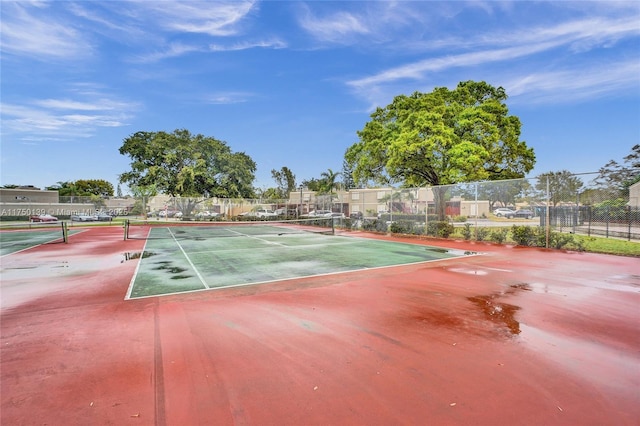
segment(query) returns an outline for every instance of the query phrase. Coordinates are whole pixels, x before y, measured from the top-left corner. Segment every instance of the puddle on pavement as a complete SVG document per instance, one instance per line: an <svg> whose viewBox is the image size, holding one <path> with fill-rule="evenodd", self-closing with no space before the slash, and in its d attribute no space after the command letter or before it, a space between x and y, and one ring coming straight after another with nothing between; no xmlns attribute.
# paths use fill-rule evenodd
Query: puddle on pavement
<svg viewBox="0 0 640 426"><path fill-rule="evenodd" d="M426 250L429 251L433 252L450 254L458 256L462 256L475 255L478 253L474 251L467 251L454 249L450 249L437 247L426 247Z"/></svg>
<svg viewBox="0 0 640 426"><path fill-rule="evenodd" d="M510 285L511 288L520 290L531 291L532 289L530 285L526 283L520 283L518 284Z"/></svg>
<svg viewBox="0 0 640 426"><path fill-rule="evenodd" d="M141 252L125 252L124 255L124 259L125 261L137 259L141 257Z"/></svg>
<svg viewBox="0 0 640 426"><path fill-rule="evenodd" d="M155 255L156 253L148 251L144 251L146 252L125 252L124 255L125 261L137 259L142 258L147 258Z"/></svg>

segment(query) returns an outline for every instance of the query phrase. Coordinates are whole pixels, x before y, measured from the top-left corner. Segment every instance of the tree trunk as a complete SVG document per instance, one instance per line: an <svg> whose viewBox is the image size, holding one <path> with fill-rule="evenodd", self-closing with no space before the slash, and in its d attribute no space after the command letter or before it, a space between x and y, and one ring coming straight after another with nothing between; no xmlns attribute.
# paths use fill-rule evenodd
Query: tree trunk
<svg viewBox="0 0 640 426"><path fill-rule="evenodd" d="M439 221L446 221L446 201L448 197L448 186L436 186L432 187L433 195L434 193L435 210Z"/></svg>

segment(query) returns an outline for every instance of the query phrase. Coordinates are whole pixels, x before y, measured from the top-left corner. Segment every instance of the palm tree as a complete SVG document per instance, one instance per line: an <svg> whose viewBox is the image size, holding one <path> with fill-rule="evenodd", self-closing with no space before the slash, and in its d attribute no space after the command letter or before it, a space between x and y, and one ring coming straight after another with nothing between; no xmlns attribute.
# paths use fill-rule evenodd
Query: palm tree
<svg viewBox="0 0 640 426"><path fill-rule="evenodd" d="M337 177L342 174L339 172L333 172L330 168L325 172L321 173L321 183L319 194L323 194L328 196L330 205L334 204L333 203L333 199L334 189L339 188L340 184L336 181ZM321 198L323 203L323 208L325 201L324 197L318 197Z"/></svg>
<svg viewBox="0 0 640 426"><path fill-rule="evenodd" d="M322 193L332 194L334 193L333 189L337 189L340 187L340 183L336 181L337 177L342 174L339 172L333 172L332 169L328 169L326 172L320 173L324 184L323 183Z"/></svg>

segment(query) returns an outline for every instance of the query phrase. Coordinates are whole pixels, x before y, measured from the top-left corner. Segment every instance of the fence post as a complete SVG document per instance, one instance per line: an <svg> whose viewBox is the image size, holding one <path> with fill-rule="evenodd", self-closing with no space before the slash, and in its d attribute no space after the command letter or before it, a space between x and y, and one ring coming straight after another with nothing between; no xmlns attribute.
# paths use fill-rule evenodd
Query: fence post
<svg viewBox="0 0 640 426"><path fill-rule="evenodd" d="M425 188L425 234L428 234L428 206L429 190L429 186L428 186L426 187Z"/></svg>
<svg viewBox="0 0 640 426"><path fill-rule="evenodd" d="M576 227L579 220L579 196L580 196L578 191L576 191L576 204L575 213L573 219L573 234L576 234Z"/></svg>
<svg viewBox="0 0 640 426"><path fill-rule="evenodd" d="M550 224L550 187L549 176L547 176L546 183L546 217L545 240L545 245L548 250L549 247Z"/></svg>
<svg viewBox="0 0 640 426"><path fill-rule="evenodd" d="M631 207L630 205L626 205L627 209L628 225L628 241L631 241Z"/></svg>
<svg viewBox="0 0 640 426"><path fill-rule="evenodd" d="M477 242L478 238L478 184L476 181L475 186L475 229L474 233L475 233L474 237Z"/></svg>

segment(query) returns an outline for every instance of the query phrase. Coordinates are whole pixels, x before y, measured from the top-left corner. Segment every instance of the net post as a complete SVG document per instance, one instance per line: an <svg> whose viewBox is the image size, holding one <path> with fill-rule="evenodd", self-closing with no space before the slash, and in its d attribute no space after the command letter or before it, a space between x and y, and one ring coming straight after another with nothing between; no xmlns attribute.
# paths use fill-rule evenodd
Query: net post
<svg viewBox="0 0 640 426"><path fill-rule="evenodd" d="M61 222L62 234L62 238L64 243L67 243L68 241L68 230L67 223L64 221Z"/></svg>
<svg viewBox="0 0 640 426"><path fill-rule="evenodd" d="M335 218L332 217L331 220L331 235L335 235Z"/></svg>
<svg viewBox="0 0 640 426"><path fill-rule="evenodd" d="M125 219L124 224L124 238L125 242L128 238L129 226L129 219Z"/></svg>

